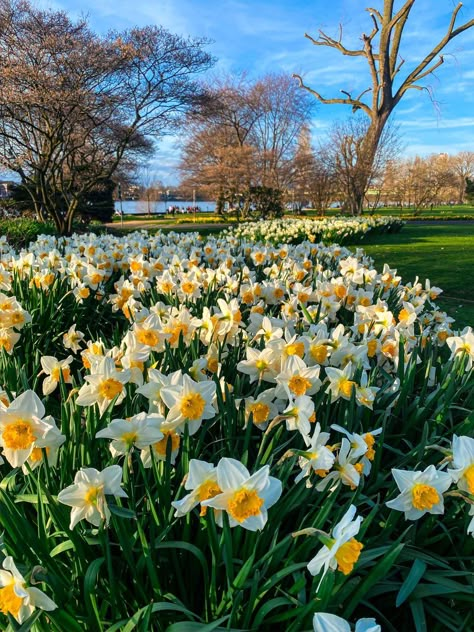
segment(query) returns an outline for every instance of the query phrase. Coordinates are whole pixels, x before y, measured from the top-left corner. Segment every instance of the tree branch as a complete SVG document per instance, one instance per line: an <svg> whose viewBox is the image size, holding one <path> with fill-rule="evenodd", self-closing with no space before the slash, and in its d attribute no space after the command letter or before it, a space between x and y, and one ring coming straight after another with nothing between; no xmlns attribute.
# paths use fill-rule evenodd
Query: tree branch
<svg viewBox="0 0 474 632"><path fill-rule="evenodd" d="M348 56L365 56L365 50L350 50L345 47L342 43L342 26L340 26L340 36L338 41L330 37L320 30L319 39L316 39L309 35L310 34L305 33L305 37L311 41L314 45L319 46L324 46L336 49L340 51L343 55Z"/></svg>
<svg viewBox="0 0 474 632"><path fill-rule="evenodd" d="M416 82L430 74L443 63L443 56L430 68L427 68L433 60L445 47L451 40L464 31L474 26L474 18L454 29L457 16L463 4L460 2L453 11L446 35L442 39L433 49L407 77L395 95L395 102L398 102L409 87Z"/></svg>
<svg viewBox="0 0 474 632"><path fill-rule="evenodd" d="M315 96L322 104L342 104L349 105L356 109L361 109L367 113L371 118L372 112L369 106L358 99L353 99L349 93L341 90L342 93L348 95L348 98L344 99L333 98L331 99L327 99L323 97L316 91L305 84L301 76L297 74L293 74L293 78L297 79L300 87L306 90ZM363 96L370 88L363 92L360 96Z"/></svg>

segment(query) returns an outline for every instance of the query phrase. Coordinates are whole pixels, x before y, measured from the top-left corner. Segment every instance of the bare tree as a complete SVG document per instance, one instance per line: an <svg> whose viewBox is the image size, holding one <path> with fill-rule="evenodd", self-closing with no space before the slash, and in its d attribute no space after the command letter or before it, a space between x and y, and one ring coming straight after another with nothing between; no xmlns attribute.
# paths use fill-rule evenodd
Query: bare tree
<svg viewBox="0 0 474 632"><path fill-rule="evenodd" d="M101 37L93 33L84 19L73 23L64 12L39 10L26 0L0 0L0 162L3 167L18 174L33 203L39 218L52 217L59 232L70 233L75 213L85 195L99 183L112 178L119 166L135 161L151 151L154 141L175 125L201 94L195 75L211 66L212 59L203 49L205 40L180 38L159 27L138 28Z"/></svg>
<svg viewBox="0 0 474 632"><path fill-rule="evenodd" d="M311 134L309 126L304 126L300 134L297 148L292 162L293 174L291 193L292 206L294 210L302 210L303 206L308 204L323 214L334 197L336 190L336 177L330 163L324 159L324 152L315 152L312 144Z"/></svg>
<svg viewBox="0 0 474 632"><path fill-rule="evenodd" d="M452 157L451 162L452 169L457 181L457 200L458 204L463 204L465 199L466 179L474 177L474 152L466 151L462 151Z"/></svg>
<svg viewBox="0 0 474 632"><path fill-rule="evenodd" d="M394 158L400 151L397 128L389 124L384 129L377 145L375 155L370 161L366 159L366 140L370 125L369 121L361 116L357 116L346 120L335 123L329 133L329 141L321 147L321 153L337 181L339 195L344 201L344 208L353 213L361 207L369 187L377 186L380 190L380 183L387 161ZM362 202L358 197L363 194Z"/></svg>
<svg viewBox="0 0 474 632"><path fill-rule="evenodd" d="M312 105L310 98L297 88L290 78L283 75L268 75L252 84L245 76L214 81L208 88L208 97L203 106L191 115L189 121L189 135L185 141L181 170L185 181L204 187L211 187L218 202L218 209L222 208L224 202L241 205L244 216L250 211L251 201L255 196L250 194L251 188L260 187L284 191L290 185L292 174L291 165L300 130L309 117Z"/></svg>
<svg viewBox="0 0 474 632"><path fill-rule="evenodd" d="M282 190L288 187L291 180L291 163L301 131L309 119L312 109L312 103L303 92L297 89L291 78L285 74L269 74L256 82L250 93L250 98L258 115L250 132L250 141L256 148L259 162L258 167L261 185L271 187Z"/></svg>
<svg viewBox="0 0 474 632"><path fill-rule="evenodd" d="M444 60L442 53L448 43L460 34L474 25L474 18L456 27L457 18L462 6L461 2L454 8L445 34L441 39L403 79L400 74L405 62L400 53L400 49L405 28L416 0L406 0L399 9L395 8L395 0L380 0L381 8L367 8L372 24L370 33L361 35L362 44L361 48L353 49L347 48L343 43L343 30L341 24L338 37L334 39L321 30L317 38L304 34L316 46L323 46L337 50L344 56L365 58L370 76L370 85L357 96L341 89L343 96L338 98L325 98L316 90L306 85L300 75L295 74L300 86L311 93L323 104L341 104L351 106L354 113L360 110L367 115L370 123L358 149L352 200L352 212L361 213L368 178L384 128L391 114L404 95L411 89L424 90L429 89L420 83L442 65Z"/></svg>
<svg viewBox="0 0 474 632"><path fill-rule="evenodd" d="M417 156L390 164L385 178L384 187L386 191L385 195L393 202L394 198L405 206L413 208L416 214L434 205L451 201L457 192L456 179L452 166L452 159L446 154L434 154L426 157Z"/></svg>

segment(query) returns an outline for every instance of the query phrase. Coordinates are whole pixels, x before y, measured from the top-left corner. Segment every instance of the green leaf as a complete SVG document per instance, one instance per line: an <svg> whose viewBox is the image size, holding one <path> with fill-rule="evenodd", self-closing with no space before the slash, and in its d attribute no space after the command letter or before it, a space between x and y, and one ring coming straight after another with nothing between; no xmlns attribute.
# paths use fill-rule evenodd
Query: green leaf
<svg viewBox="0 0 474 632"><path fill-rule="evenodd" d="M345 616L349 617L370 589L374 585L387 574L399 556L405 545L402 543L395 543L384 558L384 559L376 564L354 592L352 597L345 609Z"/></svg>
<svg viewBox="0 0 474 632"><path fill-rule="evenodd" d="M136 520L137 518L135 511L114 504L108 503L109 508L111 513L119 517L126 519L131 519Z"/></svg>
<svg viewBox="0 0 474 632"><path fill-rule="evenodd" d="M54 557L59 554L70 550L75 548L74 544L72 541L68 540L61 543L55 547L51 550L50 555L52 557Z"/></svg>
<svg viewBox="0 0 474 632"><path fill-rule="evenodd" d="M252 629L259 630L261 626L266 618L271 612L277 608L285 607L287 609L290 607L294 607L294 603L287 598L283 597L277 597L266 602L259 610L257 614L254 619Z"/></svg>
<svg viewBox="0 0 474 632"><path fill-rule="evenodd" d="M107 628L106 632L130 632L135 629L136 626L140 621L143 615L150 609L152 614L159 612L178 612L184 614L189 617L199 618L186 608L180 604L168 602L158 602L144 607L139 610L128 620L122 620ZM190 621L188 625L192 625ZM199 622L198 625L202 625Z"/></svg>
<svg viewBox="0 0 474 632"><path fill-rule="evenodd" d="M421 600L413 600L409 603L412 614L416 632L428 632L427 624L424 609L423 604Z"/></svg>
<svg viewBox="0 0 474 632"><path fill-rule="evenodd" d="M216 631L220 632L226 630L224 631L238 632L242 632L244 631L229 628L225 628L219 627L221 623L223 623L229 619L230 615L225 616L220 618L214 622L207 624L192 622L181 622L170 625L165 632L190 632L196 630L196 632L211 632Z"/></svg>
<svg viewBox="0 0 474 632"><path fill-rule="evenodd" d="M396 606L397 608L401 606L411 594L425 573L427 566L425 563L418 559L416 559L413 564L402 586L401 587L396 599Z"/></svg>

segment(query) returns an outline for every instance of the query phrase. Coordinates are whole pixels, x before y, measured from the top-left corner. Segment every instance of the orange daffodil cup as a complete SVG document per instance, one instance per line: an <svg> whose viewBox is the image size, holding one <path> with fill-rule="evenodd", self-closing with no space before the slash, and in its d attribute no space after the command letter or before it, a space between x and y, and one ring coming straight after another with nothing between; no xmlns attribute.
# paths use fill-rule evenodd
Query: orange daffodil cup
<svg viewBox="0 0 474 632"><path fill-rule="evenodd" d="M240 526L251 531L262 530L268 520L267 510L277 502L282 492L282 486L281 481L269 475L269 466L266 465L252 475L242 463L232 458L222 458L216 468L207 463L194 460L190 461L189 476L184 488L192 490L186 497L173 503L176 510L176 516L181 516L188 512L200 502L201 506L201 515L205 514L204 508L211 507L217 511L216 516L216 522L222 527L222 512L226 512L231 527Z"/></svg>
<svg viewBox="0 0 474 632"><path fill-rule="evenodd" d="M392 473L400 492L396 498L386 503L389 508L404 512L406 520L416 520L422 517L425 513L438 514L444 514L444 505L443 494L453 483L452 473L437 470L434 465L430 465L423 471L408 471L392 469Z"/></svg>
<svg viewBox="0 0 474 632"><path fill-rule="evenodd" d="M31 389L16 397L7 408L4 404L0 404L0 445L3 449L2 454L12 467L21 467L31 457L41 460L41 449L48 447L48 435L54 435L54 444L56 448L63 443L65 438L58 430L51 416L44 417L45 409L40 399Z"/></svg>
<svg viewBox="0 0 474 632"><path fill-rule="evenodd" d="M28 586L25 579L18 570L11 556L7 556L3 562L3 570L0 570L0 612L6 615L10 614L21 624L29 618L36 608L46 611L54 611L58 606L43 592L37 588L32 586Z"/></svg>
<svg viewBox="0 0 474 632"><path fill-rule="evenodd" d="M352 572L353 568L359 557L363 544L357 541L355 537L359 531L362 521L362 516L355 517L357 509L354 505L351 505L340 521L333 527L331 536L323 534L319 536L324 545L318 552L315 557L311 559L307 566L310 573L315 576L322 571L319 586L329 569L335 570L336 568L346 575Z"/></svg>

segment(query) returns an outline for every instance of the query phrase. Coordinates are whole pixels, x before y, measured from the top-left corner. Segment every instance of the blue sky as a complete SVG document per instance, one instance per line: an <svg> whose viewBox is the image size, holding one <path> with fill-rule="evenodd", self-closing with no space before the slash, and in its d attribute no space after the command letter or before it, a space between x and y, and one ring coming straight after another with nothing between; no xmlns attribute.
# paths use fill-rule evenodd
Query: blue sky
<svg viewBox="0 0 474 632"><path fill-rule="evenodd" d="M364 7L382 7L382 0L133 0L83 0L79 3L72 0L41 0L40 6L65 9L72 17L87 14L94 30L105 32L110 29L125 29L135 25L160 24L169 30L184 35L205 36L212 40L209 51L218 58L217 69L232 73L246 70L252 78L270 71L302 74L306 82L326 97L337 97L340 89L356 93L370 85L364 59L343 57L335 51L313 46L304 36L305 31L316 37L320 28L333 36L337 36L339 24L343 24L345 44L358 47L361 33L371 31L372 22ZM411 89L397 107L395 120L399 127L407 156L444 152L453 153L463 150L474 151L474 27L454 39L446 49L445 64L424 82L433 90L435 104L426 93ZM401 52L406 61L404 68L409 71L444 34L452 11L457 4L456 0L416 0L405 31L405 37ZM160 143L152 171L168 184L176 183L175 165L179 157L179 143L177 138L168 137ZM319 105L316 110L313 125L316 140L323 137L333 121L350 116L350 107ZM465 0L457 21L463 23L474 17L474 0Z"/></svg>

